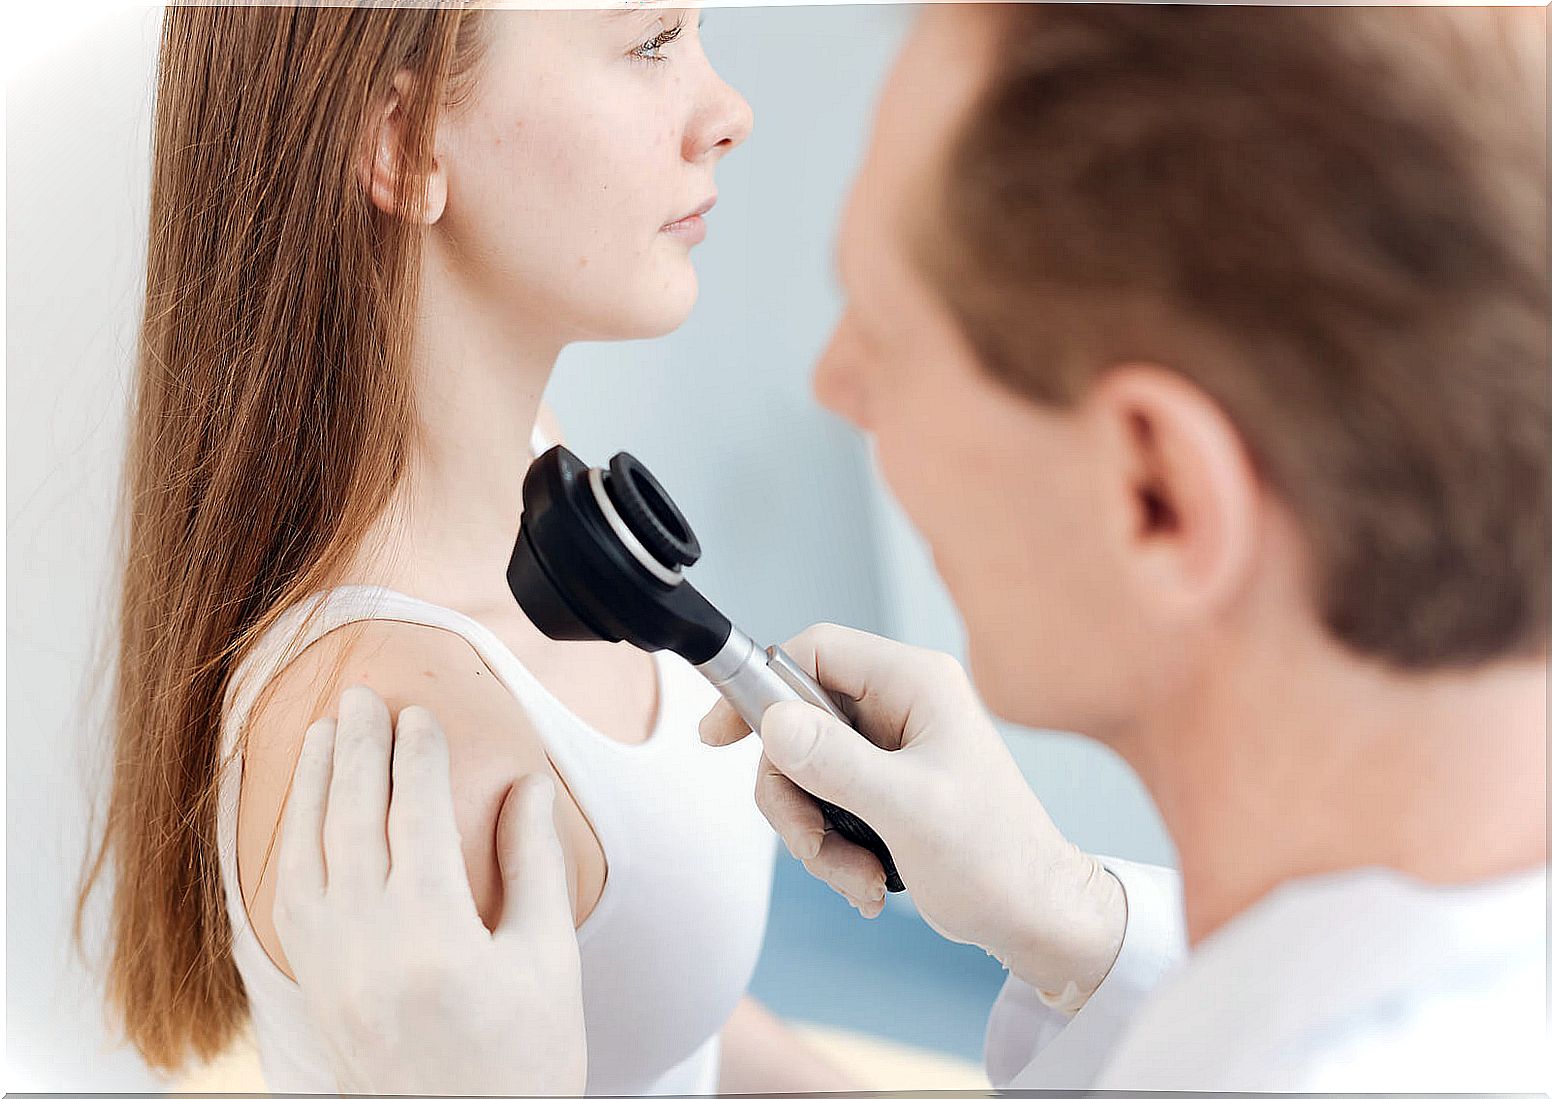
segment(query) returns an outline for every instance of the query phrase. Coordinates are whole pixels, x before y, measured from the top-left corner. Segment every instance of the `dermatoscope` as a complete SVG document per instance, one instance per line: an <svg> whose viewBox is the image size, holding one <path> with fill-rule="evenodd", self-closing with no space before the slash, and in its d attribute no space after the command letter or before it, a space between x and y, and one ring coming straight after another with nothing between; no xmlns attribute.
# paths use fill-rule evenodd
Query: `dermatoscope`
<svg viewBox="0 0 1552 1099"><path fill-rule="evenodd" d="M764 711L776 702L797 699L813 704L850 728L851 722L827 692L779 646L760 647L687 582L683 571L701 558L701 546L683 514L650 471L628 452L616 453L606 468L590 467L559 444L535 459L523 480L520 528L507 570L508 586L527 617L547 636L556 640L623 640L645 651L671 650L696 668L756 732ZM870 826L842 807L817 799L826 823L848 840L872 852L884 867L886 888L894 893L905 889L886 844Z"/></svg>

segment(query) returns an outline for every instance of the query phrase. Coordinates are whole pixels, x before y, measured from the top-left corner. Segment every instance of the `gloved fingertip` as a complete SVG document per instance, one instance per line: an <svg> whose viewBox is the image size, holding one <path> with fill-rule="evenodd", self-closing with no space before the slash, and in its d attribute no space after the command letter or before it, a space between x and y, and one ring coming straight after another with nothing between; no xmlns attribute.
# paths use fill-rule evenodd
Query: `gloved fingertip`
<svg viewBox="0 0 1552 1099"><path fill-rule="evenodd" d="M519 837L525 835L531 838L548 830L553 832L553 814L555 791L553 780L544 772L537 772L523 777L509 789L501 814L502 819L510 817L510 829L506 833L509 843L522 843Z"/></svg>
<svg viewBox="0 0 1552 1099"><path fill-rule="evenodd" d="M806 859L811 859L817 857L822 847L826 832L822 829L815 829L805 833L804 840L805 853L799 857Z"/></svg>
<svg viewBox="0 0 1552 1099"><path fill-rule="evenodd" d="M434 745L441 741L445 741L445 736L433 713L427 708L417 705L408 705L398 712L395 727L395 737L403 739L414 738Z"/></svg>
<svg viewBox="0 0 1552 1099"><path fill-rule="evenodd" d="M724 701L719 701L698 723L698 733L703 743L709 746L718 747L728 743L734 738L735 730L731 724L735 716L731 707Z"/></svg>
<svg viewBox="0 0 1552 1099"><path fill-rule="evenodd" d="M828 719L816 708L797 699L775 703L767 709L762 717L760 731L766 755L776 767L791 775L803 763L812 752L821 734L821 722Z"/></svg>
<svg viewBox="0 0 1552 1099"><path fill-rule="evenodd" d="M542 772L536 772L527 777L526 781L530 794L534 799L537 807L548 810L553 808L556 795L555 783L549 774Z"/></svg>
<svg viewBox="0 0 1552 1099"><path fill-rule="evenodd" d="M339 696L339 706L340 716L357 718L378 716L379 711L386 715L386 705L379 694L368 685L358 683L347 687Z"/></svg>
<svg viewBox="0 0 1552 1099"><path fill-rule="evenodd" d="M792 856L806 864L818 855L822 845L825 832L821 830L804 831L796 837L783 837L783 841Z"/></svg>

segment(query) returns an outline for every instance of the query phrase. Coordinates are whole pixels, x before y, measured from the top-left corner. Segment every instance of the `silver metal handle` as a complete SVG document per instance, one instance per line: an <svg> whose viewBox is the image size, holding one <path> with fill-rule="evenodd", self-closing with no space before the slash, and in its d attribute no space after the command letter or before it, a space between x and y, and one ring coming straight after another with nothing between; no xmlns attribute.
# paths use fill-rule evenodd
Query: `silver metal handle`
<svg viewBox="0 0 1552 1099"><path fill-rule="evenodd" d="M721 650L711 660L695 667L729 702L750 727L757 732L765 710L776 703L806 697L769 663L767 653L735 627ZM835 712L827 698L823 704L828 712Z"/></svg>
<svg viewBox="0 0 1552 1099"><path fill-rule="evenodd" d="M752 730L758 732L764 711L776 702L798 699L819 707L849 728L854 726L824 688L777 645L762 649L734 627L722 650L710 660L696 667L731 704ZM816 799L828 825L848 840L874 853L884 869L886 888L894 893L905 889L886 844L870 826L848 810L821 799Z"/></svg>
<svg viewBox="0 0 1552 1099"><path fill-rule="evenodd" d="M851 719L838 706L830 694L777 644L765 649L768 665L802 700L819 707L844 724L851 725Z"/></svg>

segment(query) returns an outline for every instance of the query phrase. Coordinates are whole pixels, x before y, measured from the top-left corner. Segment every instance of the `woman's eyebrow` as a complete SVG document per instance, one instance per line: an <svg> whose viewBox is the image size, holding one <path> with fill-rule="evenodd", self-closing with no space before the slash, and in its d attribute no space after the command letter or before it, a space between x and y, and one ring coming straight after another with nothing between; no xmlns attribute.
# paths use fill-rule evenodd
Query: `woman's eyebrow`
<svg viewBox="0 0 1552 1099"><path fill-rule="evenodd" d="M660 14L666 12L677 11L702 15L703 9L697 4L687 4L682 0L624 0L603 10L613 19L644 14Z"/></svg>
<svg viewBox="0 0 1552 1099"><path fill-rule="evenodd" d="M601 25L611 29L616 28L626 28L619 33L638 33L640 27L653 20L660 18L664 8L657 6L638 3L604 9L605 20Z"/></svg>

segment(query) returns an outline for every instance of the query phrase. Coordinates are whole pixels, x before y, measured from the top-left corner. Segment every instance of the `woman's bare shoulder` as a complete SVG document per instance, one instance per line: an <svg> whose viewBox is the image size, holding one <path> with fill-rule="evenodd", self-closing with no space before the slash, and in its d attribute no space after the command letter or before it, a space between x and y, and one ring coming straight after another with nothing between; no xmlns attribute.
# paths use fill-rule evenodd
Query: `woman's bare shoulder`
<svg viewBox="0 0 1552 1099"><path fill-rule="evenodd" d="M424 706L436 716L448 739L454 808L473 895L482 917L491 925L500 914L501 891L494 836L500 807L510 785L527 773L548 769L543 744L522 707L463 637L446 630L413 623L375 620L341 627L306 648L271 681L248 723L238 834L238 863L250 922L269 956L291 975L273 927L274 851L285 794L306 727L319 717L336 715L340 693L350 686L366 684L382 696L392 717L409 704ZM566 828L561 828L575 891L577 875Z"/></svg>
<svg viewBox="0 0 1552 1099"><path fill-rule="evenodd" d="M544 762L543 748L522 707L465 638L449 630L421 624L386 620L368 620L336 628L304 650L271 682L250 725L249 759L277 752L293 760L305 727L318 717L336 714L339 695L350 686L367 685L384 698L391 715L412 703L432 710L442 725L455 752L481 750L515 754L538 766Z"/></svg>

